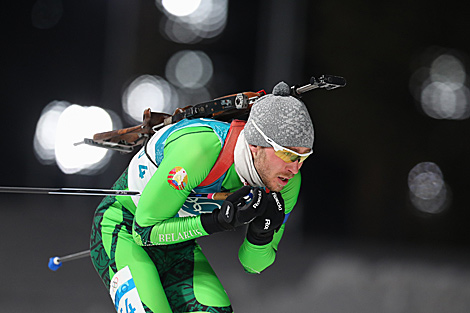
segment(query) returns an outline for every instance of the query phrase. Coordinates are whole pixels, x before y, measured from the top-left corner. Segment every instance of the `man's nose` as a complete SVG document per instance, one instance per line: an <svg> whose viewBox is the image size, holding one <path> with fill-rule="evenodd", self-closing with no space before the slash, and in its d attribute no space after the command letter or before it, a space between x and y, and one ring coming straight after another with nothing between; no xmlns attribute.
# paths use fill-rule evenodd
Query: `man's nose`
<svg viewBox="0 0 470 313"><path fill-rule="evenodd" d="M294 175L298 173L302 164L302 163L298 161L300 160L296 160L296 161L288 163L287 162L287 167L289 171L293 173Z"/></svg>

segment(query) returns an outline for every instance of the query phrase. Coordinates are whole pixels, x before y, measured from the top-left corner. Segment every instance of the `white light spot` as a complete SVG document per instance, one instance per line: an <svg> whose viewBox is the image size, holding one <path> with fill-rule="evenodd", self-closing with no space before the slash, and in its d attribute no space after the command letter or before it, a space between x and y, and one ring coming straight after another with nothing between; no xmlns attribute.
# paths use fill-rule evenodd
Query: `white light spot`
<svg viewBox="0 0 470 313"><path fill-rule="evenodd" d="M201 3L201 0L162 0L162 4L165 10L169 13L175 16L185 16L189 15L193 13L197 10Z"/></svg>
<svg viewBox="0 0 470 313"><path fill-rule="evenodd" d="M57 127L58 121L62 113L70 103L63 101L53 101L44 108L37 124L34 139L34 150L37 157L41 163L48 164L54 163L55 159L55 146Z"/></svg>
<svg viewBox="0 0 470 313"><path fill-rule="evenodd" d="M461 61L452 55L447 54L443 54L439 56L432 62L430 72L430 77L432 81L448 83L455 86L455 88L460 88L464 84L466 77L465 69Z"/></svg>
<svg viewBox="0 0 470 313"><path fill-rule="evenodd" d="M143 75L134 80L127 88L123 95L123 108L128 117L130 117L132 121L141 123L143 119L143 113L146 109L150 108L152 112L173 113L178 98L174 89L167 81L160 77L149 75Z"/></svg>
<svg viewBox="0 0 470 313"><path fill-rule="evenodd" d="M431 199L437 196L441 190L444 183L442 179L438 174L430 172L424 172L418 174L413 180L410 186L410 190L418 197L424 199Z"/></svg>
<svg viewBox="0 0 470 313"><path fill-rule="evenodd" d="M84 107L77 105L71 105L62 112L58 121L57 128L55 150L56 161L60 169L67 174L75 174L80 172L87 173L87 170L96 170L105 165L106 158L108 151L107 149L99 148L83 144L75 146L74 143L81 142L85 138L92 138L95 133L107 131L114 129L111 117L106 111L98 107Z"/></svg>
<svg viewBox="0 0 470 313"><path fill-rule="evenodd" d="M468 117L470 112L469 102L470 96L470 92L466 86L461 86L457 88L455 83L432 82L425 86L422 91L421 98L421 104L424 112L431 117L438 119L463 119Z"/></svg>
<svg viewBox="0 0 470 313"><path fill-rule="evenodd" d="M228 0L200 0L196 9L192 12L186 15L181 15L171 14L165 6L167 3L174 2L170 0L161 2L163 0L157 0L156 4L166 15L167 20L162 23L161 32L171 40L178 43L188 43L186 44L196 43L207 38L213 38L220 34L224 29L227 22L228 10ZM193 8L195 4L190 7ZM178 0L174 5L179 2Z"/></svg>
<svg viewBox="0 0 470 313"><path fill-rule="evenodd" d="M169 81L175 85L182 88L197 89L206 85L212 77L213 71L212 63L209 57L204 53L200 51L193 51L183 50L185 51L180 51L173 55L168 62L166 68L166 75Z"/></svg>
<svg viewBox="0 0 470 313"><path fill-rule="evenodd" d="M440 168L434 162L423 162L418 164L409 172L408 179L408 184L410 192L410 199L416 208L422 212L431 213L439 213L445 208L449 201L445 182Z"/></svg>
<svg viewBox="0 0 470 313"><path fill-rule="evenodd" d="M204 102L208 101L213 98L207 88L203 87L204 88L192 89L183 89L183 88L178 90L180 101L180 107L184 107L188 105L189 104L195 104Z"/></svg>
<svg viewBox="0 0 470 313"><path fill-rule="evenodd" d="M410 78L410 85L412 94L420 103L424 113L433 118L438 119L452 119L456 120L465 119L470 116L470 91L466 84L466 73L464 65L460 59L451 53L441 53L433 57L431 62L424 67L419 68ZM430 56L426 55L422 59L426 59Z"/></svg>

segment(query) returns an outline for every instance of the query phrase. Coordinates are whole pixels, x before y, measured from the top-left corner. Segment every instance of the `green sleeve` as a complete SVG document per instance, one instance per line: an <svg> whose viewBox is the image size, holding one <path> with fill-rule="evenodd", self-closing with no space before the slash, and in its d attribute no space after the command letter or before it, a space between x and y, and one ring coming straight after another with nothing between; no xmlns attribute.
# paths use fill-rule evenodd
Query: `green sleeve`
<svg viewBox="0 0 470 313"><path fill-rule="evenodd" d="M268 244L261 246L252 244L245 238L239 250L239 259L245 270L250 273L260 273L265 269L274 263L277 250L285 229L285 224L283 224L279 230L280 231L275 232L273 240ZM296 204L300 188L301 177L300 172L295 175L283 189L281 193L285 203L285 207L286 215L290 213Z"/></svg>
<svg viewBox="0 0 470 313"><path fill-rule="evenodd" d="M167 140L164 149L164 159L142 192L135 214L133 233L134 239L138 245L161 245L177 243L207 235L201 224L199 216L175 217L178 212L183 205L192 189L198 186L207 176L215 162L221 149L220 141L216 134L208 127L193 127L180 130L171 135ZM184 187L177 188L169 183L168 178L174 168L185 170L187 181Z"/></svg>

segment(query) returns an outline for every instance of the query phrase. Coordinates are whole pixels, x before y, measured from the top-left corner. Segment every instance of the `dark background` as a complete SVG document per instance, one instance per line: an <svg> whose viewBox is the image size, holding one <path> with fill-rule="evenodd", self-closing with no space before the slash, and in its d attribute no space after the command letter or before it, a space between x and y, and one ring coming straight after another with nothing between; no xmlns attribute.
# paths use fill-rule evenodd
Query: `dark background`
<svg viewBox="0 0 470 313"><path fill-rule="evenodd" d="M109 188L125 167L131 156L115 154L101 175L65 175L54 165L42 165L35 156L33 146L35 127L44 106L56 99L88 106L94 105L109 109L122 116L121 94L128 82L141 74L164 75L165 62L176 52L183 49L202 50L213 60L214 76L209 87L214 97L241 91L270 90L281 79L292 85L306 83L312 75L331 74L346 77L348 86L331 91L317 90L303 96L314 122L316 134L315 153L302 168L303 182L299 203L278 254L278 261L261 276L244 275L235 258L240 234L227 234L201 240L238 312L284 311L294 308L305 311L336 312L466 312L469 306L470 284L468 262L470 203L467 180L470 175L470 120L436 120L424 115L409 90L410 77L419 67L427 50L458 51L465 63L470 52L468 6L463 1L396 1L389 3L370 1L229 1L228 25L219 37L194 44L178 44L165 39L158 30L162 15L152 1L64 1L62 5L63 13L55 27L40 30L32 25L32 11L35 1L8 2L2 5L1 122L2 144L0 186ZM1 194L0 244L2 273L5 280L0 295L4 312L112 312L110 301L89 260L72 261L55 273L46 268L47 258L88 249L88 240L93 211L101 199L88 197ZM444 212L435 215L419 213L409 201L407 175L417 163L434 161L441 169L452 196L450 205Z"/></svg>

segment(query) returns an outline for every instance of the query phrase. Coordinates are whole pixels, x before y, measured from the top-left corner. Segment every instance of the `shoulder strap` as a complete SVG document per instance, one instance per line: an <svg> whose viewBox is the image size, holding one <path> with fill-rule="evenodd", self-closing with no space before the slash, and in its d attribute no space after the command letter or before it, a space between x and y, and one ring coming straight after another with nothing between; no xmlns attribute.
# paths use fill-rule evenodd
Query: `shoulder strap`
<svg viewBox="0 0 470 313"><path fill-rule="evenodd" d="M247 121L239 120L233 120L231 124L222 149L213 167L206 178L198 185L202 187L207 186L211 184L221 177L230 167L234 161L234 149L239 135L241 131L244 127Z"/></svg>

